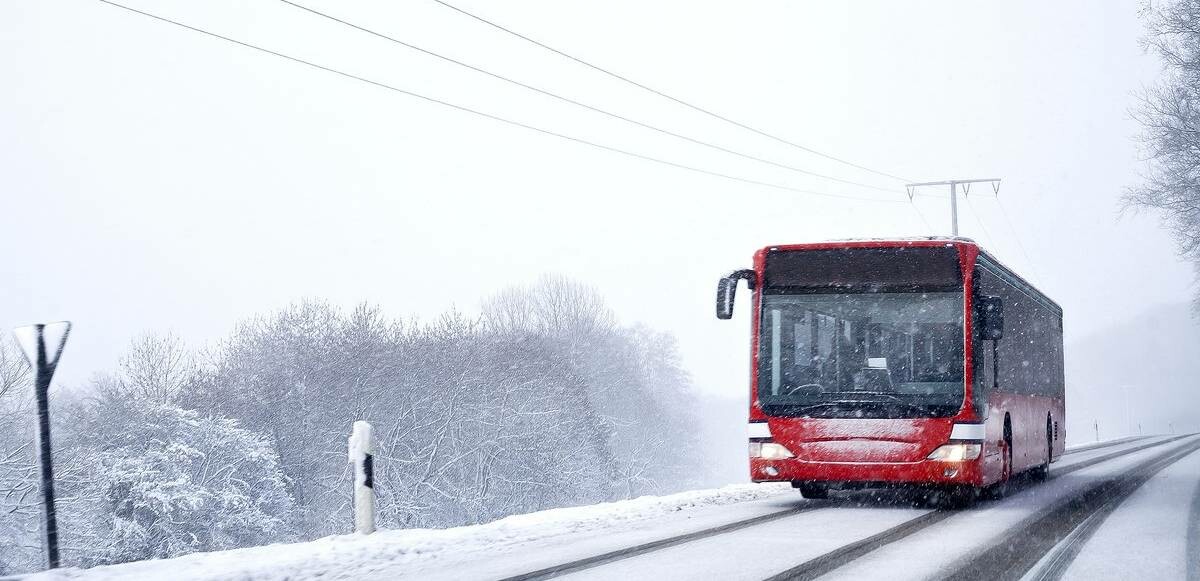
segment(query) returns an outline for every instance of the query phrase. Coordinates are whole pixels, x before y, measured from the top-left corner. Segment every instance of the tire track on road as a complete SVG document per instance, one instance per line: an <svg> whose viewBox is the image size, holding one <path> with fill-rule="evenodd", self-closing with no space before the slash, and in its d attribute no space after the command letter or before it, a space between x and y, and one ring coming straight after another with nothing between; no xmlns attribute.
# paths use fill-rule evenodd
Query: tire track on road
<svg viewBox="0 0 1200 581"><path fill-rule="evenodd" d="M735 531L825 507L829 504L821 501L808 501L808 504L726 524L612 551L586 558L549 567L531 572L504 578L500 581L530 581L548 579L648 553L689 542Z"/></svg>
<svg viewBox="0 0 1200 581"><path fill-rule="evenodd" d="M870 537L854 542L815 558L768 578L768 581L803 581L810 580L830 572L882 547L903 539L940 522L957 513L957 509L942 508L907 521ZM1184 435L1109 453L1094 458L1052 471L1046 479L1058 478L1112 459L1150 448L1167 444L1189 436Z"/></svg>
<svg viewBox="0 0 1200 581"><path fill-rule="evenodd" d="M1054 504L1048 511L1042 511L1023 521L978 556L962 561L945 574L935 577L940 581L974 581L981 579L1018 581L1042 559L1054 551L1058 551L1037 575L1038 580L1047 581L1060 579L1083 546L1105 520L1126 499L1158 472L1200 449L1200 438L1166 453L1144 461L1123 474L1106 479Z"/></svg>
<svg viewBox="0 0 1200 581"><path fill-rule="evenodd" d="M1153 437L1154 436L1135 436L1105 442L1101 442L1082 445L1077 447L1065 450L1061 456L1087 452L1128 443Z"/></svg>
<svg viewBox="0 0 1200 581"><path fill-rule="evenodd" d="M849 544L810 560L793 568L768 578L767 581L808 581L830 572L870 552L915 533L954 515L956 511L948 509L939 509L924 514L872 536Z"/></svg>
<svg viewBox="0 0 1200 581"><path fill-rule="evenodd" d="M1032 579L1039 581L1055 577L1047 577L1051 571L1065 571L1081 551L1087 539L1091 537L1094 531L1103 520L1098 514L1094 513L1088 517L1077 527L1067 535L1050 557L1041 572Z"/></svg>
<svg viewBox="0 0 1200 581"><path fill-rule="evenodd" d="M728 533L810 511L831 506L827 501L807 501L804 505L667 538L631 546L505 578L499 581L535 581L553 578L706 538ZM846 545L774 576L771 580L796 579L810 579L840 567L874 550L904 538L935 524L957 513L956 509L936 509L867 538ZM1166 444L1187 436L1179 436L1112 452L1068 466L1052 470L1048 478L1052 479L1122 456L1149 448ZM1082 452L1129 443L1128 439L1077 451ZM809 571L823 571L814 574Z"/></svg>

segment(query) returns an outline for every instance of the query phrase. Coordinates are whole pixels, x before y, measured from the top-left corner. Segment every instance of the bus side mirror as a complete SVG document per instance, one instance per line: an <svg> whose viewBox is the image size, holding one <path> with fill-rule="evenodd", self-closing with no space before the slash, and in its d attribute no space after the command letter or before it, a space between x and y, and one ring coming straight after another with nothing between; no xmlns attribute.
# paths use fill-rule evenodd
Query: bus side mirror
<svg viewBox="0 0 1200 581"><path fill-rule="evenodd" d="M979 301L979 317L981 336L982 340L998 340L1003 337L1004 325L1003 302L1000 296L980 296Z"/></svg>
<svg viewBox="0 0 1200 581"><path fill-rule="evenodd" d="M752 290L756 289L756 273L752 270L747 269L736 271L720 279L717 290L716 305L716 314L718 319L727 320L732 318L736 292L737 284L740 279L746 279L748 289Z"/></svg>

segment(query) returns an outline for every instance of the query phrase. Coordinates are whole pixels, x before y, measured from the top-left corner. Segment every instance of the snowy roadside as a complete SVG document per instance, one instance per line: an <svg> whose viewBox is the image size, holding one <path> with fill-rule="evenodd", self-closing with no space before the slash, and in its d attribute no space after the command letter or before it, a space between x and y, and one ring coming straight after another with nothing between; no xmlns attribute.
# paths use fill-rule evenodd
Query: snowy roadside
<svg viewBox="0 0 1200 581"><path fill-rule="evenodd" d="M566 534L603 532L607 529L620 529L696 509L758 500L774 496L794 494L788 485L737 484L715 489L692 491L662 496L646 496L634 499L586 506L563 508L512 516L488 523L447 529L414 529L382 531L370 536L338 535L301 543L273 545L207 553L200 553L162 560L143 561L85 569L70 568L34 574L23 578L28 581L75 580L102 581L168 579L172 581L210 580L335 579L345 574L355 576L374 564L421 563L447 556L525 544Z"/></svg>
<svg viewBox="0 0 1200 581"><path fill-rule="evenodd" d="M1083 452L1094 449L1107 447L1123 443L1135 441L1155 437L1155 434L1149 435L1123 436L1115 438L1071 444L1066 445L1066 452L1070 453L1075 452Z"/></svg>

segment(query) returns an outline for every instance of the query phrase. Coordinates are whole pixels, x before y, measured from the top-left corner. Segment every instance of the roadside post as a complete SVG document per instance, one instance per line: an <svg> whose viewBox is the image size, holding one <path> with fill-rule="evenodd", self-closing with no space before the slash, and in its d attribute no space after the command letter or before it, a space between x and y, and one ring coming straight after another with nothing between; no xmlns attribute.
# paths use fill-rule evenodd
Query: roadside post
<svg viewBox="0 0 1200 581"><path fill-rule="evenodd" d="M37 430L40 473L40 486L43 498L43 533L48 569L59 568L58 532L56 514L48 395L50 384L71 329L71 322L63 321L53 323L32 325L15 329L14 334L27 360L35 373L34 387L37 409ZM48 341L51 348L47 348Z"/></svg>
<svg viewBox="0 0 1200 581"><path fill-rule="evenodd" d="M362 534L372 534L375 530L375 502L372 436L372 425L362 420L353 423L352 434L349 439L349 461L354 467L354 512L355 532Z"/></svg>

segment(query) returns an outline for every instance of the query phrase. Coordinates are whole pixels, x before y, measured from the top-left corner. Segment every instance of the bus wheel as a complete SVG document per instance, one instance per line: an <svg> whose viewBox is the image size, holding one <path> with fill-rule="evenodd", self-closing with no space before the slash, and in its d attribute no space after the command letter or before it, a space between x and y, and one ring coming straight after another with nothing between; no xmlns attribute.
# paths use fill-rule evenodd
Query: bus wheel
<svg viewBox="0 0 1200 581"><path fill-rule="evenodd" d="M1005 484L1013 477L1013 440L1011 418L1006 414L1003 429L1004 455L1004 477L1002 482Z"/></svg>
<svg viewBox="0 0 1200 581"><path fill-rule="evenodd" d="M807 482L797 482L792 485L798 489L803 497L807 499L827 499L830 491L828 486L823 484Z"/></svg>
<svg viewBox="0 0 1200 581"><path fill-rule="evenodd" d="M1046 458L1045 463L1040 466L1034 471L1034 476L1042 481L1048 477L1053 450L1053 429L1052 422L1048 416L1046 428Z"/></svg>
<svg viewBox="0 0 1200 581"><path fill-rule="evenodd" d="M943 490L938 497L938 505L943 508L950 509L961 509L970 508L979 500L982 495L980 489L973 486L964 486L953 487Z"/></svg>
<svg viewBox="0 0 1200 581"><path fill-rule="evenodd" d="M1007 494L1013 474L1013 455L1011 418L1006 413L1003 425L1003 438L999 443L1002 456L1002 473L1000 479L981 491L981 496L990 500L1002 499Z"/></svg>

